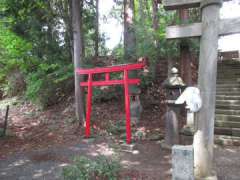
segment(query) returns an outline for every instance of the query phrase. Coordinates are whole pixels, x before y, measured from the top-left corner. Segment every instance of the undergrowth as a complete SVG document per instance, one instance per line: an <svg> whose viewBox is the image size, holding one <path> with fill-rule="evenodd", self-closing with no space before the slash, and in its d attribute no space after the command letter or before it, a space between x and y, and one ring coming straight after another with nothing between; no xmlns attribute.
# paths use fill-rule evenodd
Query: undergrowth
<svg viewBox="0 0 240 180"><path fill-rule="evenodd" d="M112 159L110 159L102 155L100 155L94 160L91 159L84 156L79 156L75 158L73 164L64 168L62 174L64 178L64 180L117 180L118 175L121 168L119 161Z"/></svg>

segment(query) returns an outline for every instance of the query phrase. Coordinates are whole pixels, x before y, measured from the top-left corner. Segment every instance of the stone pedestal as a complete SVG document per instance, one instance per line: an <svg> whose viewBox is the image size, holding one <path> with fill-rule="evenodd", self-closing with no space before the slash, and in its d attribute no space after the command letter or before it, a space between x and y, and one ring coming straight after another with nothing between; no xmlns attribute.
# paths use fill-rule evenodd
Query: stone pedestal
<svg viewBox="0 0 240 180"><path fill-rule="evenodd" d="M194 153L193 146L186 146L174 145L172 149L172 180L194 180Z"/></svg>

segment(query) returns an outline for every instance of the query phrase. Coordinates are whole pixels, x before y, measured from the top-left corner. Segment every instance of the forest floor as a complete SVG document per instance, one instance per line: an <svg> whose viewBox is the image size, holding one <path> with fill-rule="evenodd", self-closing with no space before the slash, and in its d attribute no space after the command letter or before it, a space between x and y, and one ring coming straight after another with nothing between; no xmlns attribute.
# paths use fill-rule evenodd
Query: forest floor
<svg viewBox="0 0 240 180"><path fill-rule="evenodd" d="M93 106L92 125L93 138L87 139L83 139L84 129L79 127L74 116L74 111L73 98L71 97L62 103L53 106L46 110L42 111L32 104L17 98L7 99L0 102L0 109L4 108L6 104L10 104L8 137L0 138L0 180L26 180L39 179L51 180L62 179L61 173L63 168L72 162L74 156L82 155L94 158L96 156L102 154L108 156L118 156L123 167L121 174L122 179L129 177L134 180L142 179L151 180L171 179L171 152L161 148L159 143L163 136L164 130L164 122L162 118L163 112L159 106L147 104L144 109L140 124L134 128L133 138L135 142L137 151L129 152L121 151L121 144L125 138L124 131L124 107L122 101L118 101L114 100L103 103L97 103ZM239 180L240 174L240 148L236 147L216 147L214 163L220 180ZM119 133L119 128L123 130Z"/></svg>

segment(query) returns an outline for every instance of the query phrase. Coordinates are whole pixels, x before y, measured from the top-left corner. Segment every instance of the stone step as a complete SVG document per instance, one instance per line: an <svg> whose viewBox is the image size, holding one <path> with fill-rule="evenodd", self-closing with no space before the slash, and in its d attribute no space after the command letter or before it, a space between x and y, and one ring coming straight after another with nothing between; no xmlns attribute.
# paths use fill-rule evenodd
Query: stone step
<svg viewBox="0 0 240 180"><path fill-rule="evenodd" d="M225 71L230 72L231 69L235 70L240 69L240 66L238 65L234 66L226 65L219 65L217 68L217 72L221 71Z"/></svg>
<svg viewBox="0 0 240 180"><path fill-rule="evenodd" d="M230 69L234 69L235 70L240 69L240 66L238 65L218 65L217 70L219 71L220 70L224 70L229 71Z"/></svg>
<svg viewBox="0 0 240 180"><path fill-rule="evenodd" d="M231 73L239 73L238 69L240 69L240 68L231 68L230 66L230 68L227 66L219 66L217 70L218 73L226 73L224 72Z"/></svg>
<svg viewBox="0 0 240 180"><path fill-rule="evenodd" d="M238 81L238 80L240 77L239 75L218 75L217 78L217 82L222 81L228 80L229 82L229 80L232 81Z"/></svg>
<svg viewBox="0 0 240 180"><path fill-rule="evenodd" d="M215 127L219 127L232 128L240 128L240 120L239 122L231 121L224 121L216 120L215 123Z"/></svg>
<svg viewBox="0 0 240 180"><path fill-rule="evenodd" d="M240 69L235 70L237 69L218 69L217 74L218 76L225 75L240 75L240 70L239 72Z"/></svg>
<svg viewBox="0 0 240 180"><path fill-rule="evenodd" d="M231 105L229 106L234 105L238 105L239 107L239 111L240 109L240 100L218 100L217 98L216 103L218 105Z"/></svg>
<svg viewBox="0 0 240 180"><path fill-rule="evenodd" d="M239 76L230 76L224 75L226 76L217 76L217 82L224 81L228 81L239 82Z"/></svg>
<svg viewBox="0 0 240 180"><path fill-rule="evenodd" d="M224 60L223 62L219 62L218 65L239 65L240 63L239 61L234 61L236 60L233 61L229 60L231 61L226 61Z"/></svg>
<svg viewBox="0 0 240 180"><path fill-rule="evenodd" d="M216 91L216 95L218 96L219 95L232 96L240 96L240 92L236 91L235 92L227 91Z"/></svg>
<svg viewBox="0 0 240 180"><path fill-rule="evenodd" d="M240 116L238 115L227 115L223 114L225 115L221 114L216 114L216 118L215 116L216 121L229 121L240 122Z"/></svg>
<svg viewBox="0 0 240 180"><path fill-rule="evenodd" d="M218 75L217 77L217 81L220 80L236 80L237 81L238 80L240 76L238 75Z"/></svg>
<svg viewBox="0 0 240 180"><path fill-rule="evenodd" d="M240 110L233 110L229 109L231 110L221 109L217 109L215 110L216 116L219 115L227 115L225 116L231 115L229 116L233 115L236 116L240 116Z"/></svg>
<svg viewBox="0 0 240 180"><path fill-rule="evenodd" d="M236 96L226 95L216 95L216 100L240 100L240 96Z"/></svg>
<svg viewBox="0 0 240 180"><path fill-rule="evenodd" d="M217 91L220 91L222 90L225 91L223 90L232 91L230 90L235 91L240 91L240 86L238 87L239 86L232 87L234 86L217 86Z"/></svg>
<svg viewBox="0 0 240 180"><path fill-rule="evenodd" d="M240 62L235 60L231 61L233 60L227 61L224 60L223 62L218 62L218 65L239 65L240 63Z"/></svg>
<svg viewBox="0 0 240 180"><path fill-rule="evenodd" d="M217 89L221 89L224 88L222 89L227 88L240 88L240 84L234 83L236 84L217 84L216 87Z"/></svg>
<svg viewBox="0 0 240 180"><path fill-rule="evenodd" d="M215 134L220 135L226 135L231 136L240 137L240 128L232 128L220 127L216 127L214 128L215 130Z"/></svg>
<svg viewBox="0 0 240 180"><path fill-rule="evenodd" d="M216 104L216 109L230 110L239 110L240 106L236 105L232 105L220 104Z"/></svg>
<svg viewBox="0 0 240 180"><path fill-rule="evenodd" d="M216 135L215 134L214 139L215 144L227 146L240 146L240 137L229 136L221 135Z"/></svg>
<svg viewBox="0 0 240 180"><path fill-rule="evenodd" d="M230 89L224 88L226 89L216 89L216 93L225 93L226 95L234 93L239 93L240 95L240 89L236 88L235 89L231 88L232 89L228 88Z"/></svg>
<svg viewBox="0 0 240 180"><path fill-rule="evenodd" d="M240 81L239 77L238 79L232 80L233 79L228 80L224 79L217 79L217 83L218 85L227 84L236 84L240 82Z"/></svg>
<svg viewBox="0 0 240 180"><path fill-rule="evenodd" d="M217 69L220 70L224 70L235 69L239 69L240 67L240 65L238 64L234 64L230 65L224 64L226 65L218 65Z"/></svg>

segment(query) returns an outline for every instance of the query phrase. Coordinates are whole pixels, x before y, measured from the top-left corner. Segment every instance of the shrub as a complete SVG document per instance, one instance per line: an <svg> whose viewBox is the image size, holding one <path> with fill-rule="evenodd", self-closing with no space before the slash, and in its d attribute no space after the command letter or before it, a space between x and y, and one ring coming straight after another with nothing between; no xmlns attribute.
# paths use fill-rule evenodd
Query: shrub
<svg viewBox="0 0 240 180"><path fill-rule="evenodd" d="M119 162L115 160L111 160L104 156L100 155L94 160L92 160L88 158L83 156L77 157L74 160L74 164L64 168L62 174L64 178L64 180L94 180L98 179L105 180L103 179L110 180L116 180L119 172L120 170L120 166Z"/></svg>
<svg viewBox="0 0 240 180"><path fill-rule="evenodd" d="M74 87L73 74L72 65L68 66L64 66L58 67L58 65L48 65L50 66L44 65L46 67L40 67L38 71L36 72L30 73L27 77L27 82L26 97L35 103L43 108L45 108L58 102L66 95L72 92Z"/></svg>
<svg viewBox="0 0 240 180"><path fill-rule="evenodd" d="M14 70L12 70L6 78L7 80L6 84L3 85L4 89L4 95L6 95L12 97L20 94L24 92L26 84L25 83L24 77L22 73L21 74L20 70L16 69Z"/></svg>

